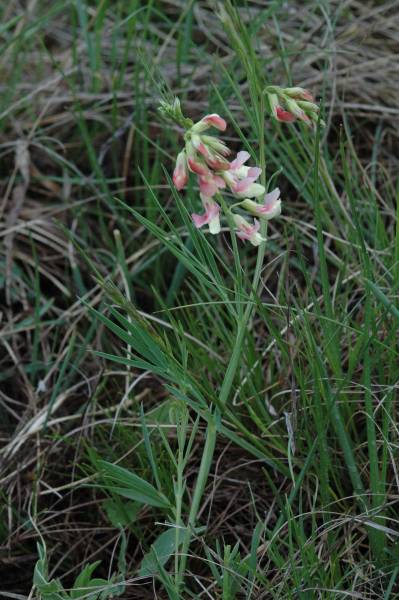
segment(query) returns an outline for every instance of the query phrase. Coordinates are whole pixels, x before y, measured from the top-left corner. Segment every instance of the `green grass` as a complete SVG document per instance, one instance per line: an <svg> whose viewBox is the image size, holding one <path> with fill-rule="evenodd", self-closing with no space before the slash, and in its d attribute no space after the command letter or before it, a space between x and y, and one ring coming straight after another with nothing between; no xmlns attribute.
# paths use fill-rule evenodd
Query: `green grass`
<svg viewBox="0 0 399 600"><path fill-rule="evenodd" d="M357 28L371 26L363 9L311 1L292 17L281 2L263 3L223 3L222 23L204 2L76 1L32 4L30 13L14 3L1 9L0 68L6 82L0 95L1 213L0 293L4 307L1 325L1 391L0 596L12 598L162 598L273 599L398 598L399 551L397 390L399 377L398 344L399 228L395 122L381 116L380 106L389 106L395 76L383 59L394 53L395 39L389 33L397 15L382 5L370 19L380 41L377 47L356 35ZM283 215L269 224L267 243L258 250L240 243L228 230L216 238L194 228L189 214L200 207L194 183L178 194L169 178L182 141L178 130L156 112L164 85L180 98L185 115L196 120L208 112L219 112L229 121L228 144L250 151L269 190L278 185L282 189ZM310 85L321 100L327 129L275 123L269 116L261 92L267 84ZM366 84L374 59L380 60L380 80ZM359 77L348 93L345 77ZM24 155L20 141L27 141L29 153Z"/></svg>

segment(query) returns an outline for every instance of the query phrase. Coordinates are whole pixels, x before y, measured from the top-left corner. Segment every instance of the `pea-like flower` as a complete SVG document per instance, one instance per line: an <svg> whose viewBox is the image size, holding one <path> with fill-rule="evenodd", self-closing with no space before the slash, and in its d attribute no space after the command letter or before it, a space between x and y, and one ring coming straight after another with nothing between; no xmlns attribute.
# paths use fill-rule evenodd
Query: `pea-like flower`
<svg viewBox="0 0 399 600"><path fill-rule="evenodd" d="M179 191L185 187L188 181L189 175L187 166L187 162L186 153L184 149L177 156L176 164L173 175L173 181L176 188Z"/></svg>
<svg viewBox="0 0 399 600"><path fill-rule="evenodd" d="M269 220L276 216L279 216L281 213L281 205L280 192L279 188L275 188L274 190L264 196L263 204L258 203L250 199L245 199L240 205L243 209L247 211L253 215L266 220Z"/></svg>
<svg viewBox="0 0 399 600"><path fill-rule="evenodd" d="M239 198L257 197L265 194L265 189L263 185L255 183L261 173L261 169L258 167L248 167L243 164L249 159L250 155L247 151L241 151L237 153L236 158L230 163L230 167L228 171L223 171L222 176L233 193L233 194Z"/></svg>
<svg viewBox="0 0 399 600"><path fill-rule="evenodd" d="M216 128L220 131L225 131L227 125L225 120L216 113L212 113L205 116L198 122L192 126L191 131L194 133L201 133L212 127Z"/></svg>
<svg viewBox="0 0 399 600"><path fill-rule="evenodd" d="M250 241L251 245L258 246L266 239L259 233L260 225L258 220L254 219L253 224L249 223L245 218L237 214L233 214L233 217L235 224L237 227L236 235L241 239Z"/></svg>
<svg viewBox="0 0 399 600"><path fill-rule="evenodd" d="M205 213L201 215L194 213L192 215L192 219L196 228L200 228L207 223L209 226L209 230L211 234L217 234L221 231L219 213L220 215L220 207L213 199L201 194L201 198Z"/></svg>
<svg viewBox="0 0 399 600"><path fill-rule="evenodd" d="M226 186L224 179L220 176L210 171L204 175L198 177L199 188L201 193L206 196L211 198L221 189L225 188Z"/></svg>

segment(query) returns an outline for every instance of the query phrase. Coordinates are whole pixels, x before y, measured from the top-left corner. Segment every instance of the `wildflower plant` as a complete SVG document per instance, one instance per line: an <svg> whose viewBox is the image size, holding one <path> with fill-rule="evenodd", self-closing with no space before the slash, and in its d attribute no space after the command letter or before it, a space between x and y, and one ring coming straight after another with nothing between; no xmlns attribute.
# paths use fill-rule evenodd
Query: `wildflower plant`
<svg viewBox="0 0 399 600"><path fill-rule="evenodd" d="M315 122L318 108L310 99L310 93L300 88L265 88L260 94L254 93L258 118L259 154L259 165L251 165L251 157L255 155L255 151L239 150L236 155L221 136L227 129L226 119L215 113L207 114L196 122L184 116L178 99L162 101L159 109L162 115L182 128L184 146L177 155L172 180L178 193L186 188L190 177L195 177L203 209L203 213L192 213L191 218L195 228L200 229L207 225L209 233L213 235L221 234L225 224L235 240L236 237L257 247L257 259L250 289L245 292L241 284L240 262L237 245L234 241L233 248L237 279L237 288L235 301L239 307L235 314L237 325L234 344L224 377L217 394L217 401L211 403L201 415L207 421L207 427L201 462L191 501L187 523L176 521L176 526L181 528L180 557L176 562L175 577L175 589L182 591L187 557L192 537L197 529L197 519L202 497L210 471L215 450L217 436L222 427L222 416L228 413L230 418L239 429L240 424L228 406L232 389L242 355L249 321L253 318L254 307L257 301L265 250L267 222L281 213L281 201L279 187L267 192L265 165L265 117L267 113L267 99L269 95L269 113L283 121L292 121L300 117L308 123ZM281 98L287 98L285 108L279 109L273 105L273 97L280 97L276 90L281 90ZM247 300L245 309L241 309L243 296ZM290 118L282 118L285 109ZM311 108L302 104L312 104Z"/></svg>

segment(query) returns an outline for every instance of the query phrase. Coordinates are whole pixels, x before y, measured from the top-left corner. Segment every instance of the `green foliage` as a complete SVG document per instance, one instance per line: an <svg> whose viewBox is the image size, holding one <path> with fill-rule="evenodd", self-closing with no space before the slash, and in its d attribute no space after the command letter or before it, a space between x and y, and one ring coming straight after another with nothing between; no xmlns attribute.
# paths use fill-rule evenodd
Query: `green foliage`
<svg viewBox="0 0 399 600"><path fill-rule="evenodd" d="M105 461L99 461L100 472L104 479L104 488L109 491L138 502L152 506L166 509L170 507L169 501L149 483L132 472L117 465L114 465Z"/></svg>
<svg viewBox="0 0 399 600"><path fill-rule="evenodd" d="M76 578L72 589L66 591L58 578L49 580L48 573L48 562L46 550L44 543L38 543L38 549L39 559L36 564L33 579L33 583L42 600L78 600L84 598L91 600L106 600L122 595L125 591L126 567L125 557L126 549L126 539L122 530L121 545L119 552L118 567L118 572L113 574L109 579L98 578L92 575L101 561L97 561L91 564L87 564L81 572Z"/></svg>

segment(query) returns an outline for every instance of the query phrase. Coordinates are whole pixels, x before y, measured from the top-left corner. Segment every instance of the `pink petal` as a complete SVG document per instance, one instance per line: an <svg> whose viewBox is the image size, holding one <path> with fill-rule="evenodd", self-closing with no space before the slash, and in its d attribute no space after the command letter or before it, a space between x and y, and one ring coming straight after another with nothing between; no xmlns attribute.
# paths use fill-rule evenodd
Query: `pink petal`
<svg viewBox="0 0 399 600"><path fill-rule="evenodd" d="M196 174L204 176L209 174L209 171L207 167L190 156L188 159L188 164L192 172L196 173Z"/></svg>
<svg viewBox="0 0 399 600"><path fill-rule="evenodd" d="M210 154L208 150L205 145L201 142L195 146L196 148L206 159L210 157Z"/></svg>
<svg viewBox="0 0 399 600"><path fill-rule="evenodd" d="M280 195L280 190L279 188L275 188L275 189L268 193L264 196L265 205L272 205L279 199Z"/></svg>
<svg viewBox="0 0 399 600"><path fill-rule="evenodd" d="M225 131L225 130L227 126L226 121L217 114L213 112L213 114L206 115L202 120L202 121L211 126L212 126L221 131Z"/></svg>
<svg viewBox="0 0 399 600"><path fill-rule="evenodd" d="M218 187L219 188L225 188L226 186L226 184L224 180L221 176L215 175L214 174L213 179L214 181Z"/></svg>
<svg viewBox="0 0 399 600"><path fill-rule="evenodd" d="M208 221L206 213L205 213L202 215L196 214L194 213L190 216L192 216L192 219L196 228L200 228L207 223L208 223Z"/></svg>
<svg viewBox="0 0 399 600"><path fill-rule="evenodd" d="M214 202L210 203L205 203L206 209L206 213L208 220L209 221L210 221L219 215L220 209L218 204Z"/></svg>
<svg viewBox="0 0 399 600"><path fill-rule="evenodd" d="M236 193L242 193L246 191L253 182L257 179L258 175L254 177L249 176L235 183L232 187L233 192Z"/></svg>
<svg viewBox="0 0 399 600"><path fill-rule="evenodd" d="M184 188L188 180L188 173L187 169L186 156L184 151L178 154L175 167L173 174L173 181L176 188L179 191Z"/></svg>
<svg viewBox="0 0 399 600"><path fill-rule="evenodd" d="M210 223L214 219L219 216L220 209L219 205L212 201L208 201L203 199L205 209L205 213L201 215L197 214L192 214L192 219L196 227L199 228L206 224Z"/></svg>
<svg viewBox="0 0 399 600"><path fill-rule="evenodd" d="M254 177L256 179L259 177L262 171L262 169L258 167L251 167L248 171L248 176L250 177Z"/></svg>
<svg viewBox="0 0 399 600"><path fill-rule="evenodd" d="M215 159L208 158L206 159L208 166L215 170L228 170L230 169L230 165L227 161Z"/></svg>
<svg viewBox="0 0 399 600"><path fill-rule="evenodd" d="M188 179L188 176L184 173L176 173L176 170L173 175L173 181L176 188L179 191L183 189L187 183Z"/></svg>
<svg viewBox="0 0 399 600"><path fill-rule="evenodd" d="M236 236L242 240L248 240L250 239L251 235L246 233L242 231L236 231Z"/></svg>
<svg viewBox="0 0 399 600"><path fill-rule="evenodd" d="M275 113L277 120L287 122L291 122L295 120L295 116L281 107L277 105L275 112Z"/></svg>
<svg viewBox="0 0 399 600"><path fill-rule="evenodd" d="M246 225L244 224L240 225L240 229L236 232L238 237L241 239L245 240L249 240L252 236L252 235L258 231L259 227L259 222L257 227L256 223L258 223L255 221L254 225Z"/></svg>
<svg viewBox="0 0 399 600"><path fill-rule="evenodd" d="M300 92L295 96L294 97L295 99L306 100L304 101L314 102L315 100L314 96L313 95L309 90L302 88Z"/></svg>
<svg viewBox="0 0 399 600"><path fill-rule="evenodd" d="M230 170L236 170L240 168L250 157L249 153L245 151L241 151L237 153L236 159L231 162L230 165Z"/></svg>
<svg viewBox="0 0 399 600"><path fill-rule="evenodd" d="M304 111L302 111L302 113L298 118L303 121L307 123L309 123L311 121L309 117L308 117Z"/></svg>
<svg viewBox="0 0 399 600"><path fill-rule="evenodd" d="M200 192L205 196L210 198L211 197L218 191L218 187L216 182L215 182L213 178L207 177L199 177L199 182Z"/></svg>

